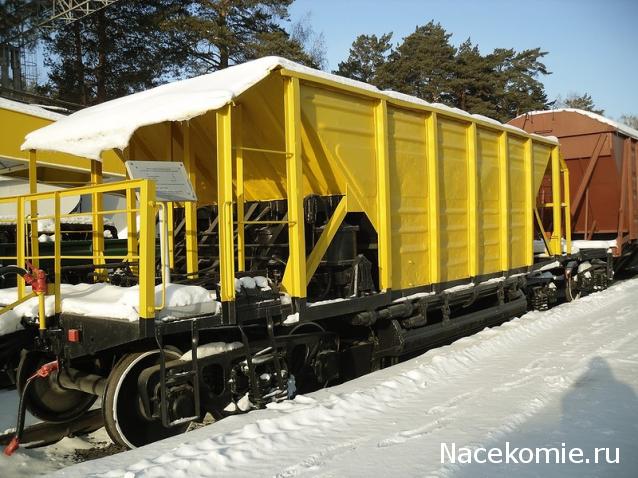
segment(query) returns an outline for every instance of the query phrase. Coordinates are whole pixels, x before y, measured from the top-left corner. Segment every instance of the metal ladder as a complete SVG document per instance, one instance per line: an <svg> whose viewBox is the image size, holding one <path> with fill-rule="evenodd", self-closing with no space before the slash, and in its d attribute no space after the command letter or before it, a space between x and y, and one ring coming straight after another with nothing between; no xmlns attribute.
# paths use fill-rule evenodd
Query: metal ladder
<svg viewBox="0 0 638 478"><path fill-rule="evenodd" d="M163 341L162 328L161 324L156 324L155 334L160 353L160 409L162 424L166 427L171 427L192 421L201 419L200 377L197 350L199 343L199 329L197 319L191 320L191 343L192 365L191 370L175 372L170 370L167 374L166 367L166 354L163 345ZM182 385L186 385L192 383L194 398L194 413L192 416L179 418L172 420L169 415L167 397L167 388Z"/></svg>

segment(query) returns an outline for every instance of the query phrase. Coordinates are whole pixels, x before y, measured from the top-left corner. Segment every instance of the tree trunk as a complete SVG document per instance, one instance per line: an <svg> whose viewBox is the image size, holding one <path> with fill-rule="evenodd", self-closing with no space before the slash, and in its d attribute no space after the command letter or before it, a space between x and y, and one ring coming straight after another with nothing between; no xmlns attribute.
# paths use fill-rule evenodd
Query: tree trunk
<svg viewBox="0 0 638 478"><path fill-rule="evenodd" d="M106 32L106 19L104 9L102 9L97 12L97 36L98 42L97 46L98 52L98 61L96 73L97 87L97 93L96 97L97 103L101 103L107 100L106 82L107 56L106 51L108 39Z"/></svg>
<svg viewBox="0 0 638 478"><path fill-rule="evenodd" d="M219 56L219 69L226 69L229 65L229 43L227 25L227 15L226 6L223 2L218 10L217 27L219 43L218 41Z"/></svg>
<svg viewBox="0 0 638 478"><path fill-rule="evenodd" d="M75 48L75 59L78 93L79 95L78 102L86 107L88 103L85 78L85 70L83 60L82 38L81 34L80 23L76 21L73 25Z"/></svg>
<svg viewBox="0 0 638 478"><path fill-rule="evenodd" d="M219 46L219 69L223 69L228 68L229 64L229 50L228 45L224 42L227 40L222 39Z"/></svg>

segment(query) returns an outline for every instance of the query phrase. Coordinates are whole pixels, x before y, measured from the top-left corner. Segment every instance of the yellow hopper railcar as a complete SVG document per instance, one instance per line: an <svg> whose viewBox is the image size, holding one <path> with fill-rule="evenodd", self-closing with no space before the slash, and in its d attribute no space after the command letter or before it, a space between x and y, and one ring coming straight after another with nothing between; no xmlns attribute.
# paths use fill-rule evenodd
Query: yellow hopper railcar
<svg viewBox="0 0 638 478"><path fill-rule="evenodd" d="M542 265L534 254L535 208L551 209L553 231L543 232L545 264L562 255L562 241L569 243L569 224L564 223L566 184L557 141L467 113L310 69L280 58L268 57L204 76L170 84L83 110L28 135L22 147L36 160L50 151L88 158L96 165L114 151L129 168L128 180L12 198L19 213L26 204L50 201L57 205L65 194L93 194L93 216L105 214L100 197L106 193L126 196L128 233L127 252L116 258L105 255L98 240L91 253L97 266L116 259L129 261L132 288L114 286L113 274L104 272L103 283L74 285L60 284L66 258L56 248L50 286L50 310L41 309L39 339L18 370L19 387L32 414L57 422L78 419L100 395L106 428L115 441L131 448L178 432L208 412L219 418L330 383L354 377L474 330L502 322L527 310L529 298L542 306L551 293L554 276L538 272ZM167 184L156 174L168 162L182 164L196 198L166 197ZM27 385L26 378L50 359L56 364L36 386ZM37 247L19 246L15 264L38 257ZM551 184L552 201L537 205L537 194L543 181ZM158 167L145 163L146 177L135 166L154 160ZM24 238L29 221L17 223Z"/></svg>

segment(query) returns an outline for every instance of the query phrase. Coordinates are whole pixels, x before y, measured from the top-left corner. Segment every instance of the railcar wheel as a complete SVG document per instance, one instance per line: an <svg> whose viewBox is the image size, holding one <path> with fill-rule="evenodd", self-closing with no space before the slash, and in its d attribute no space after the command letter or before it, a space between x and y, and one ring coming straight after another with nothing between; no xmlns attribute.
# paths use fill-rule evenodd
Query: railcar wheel
<svg viewBox="0 0 638 478"><path fill-rule="evenodd" d="M577 279L570 274L566 275L566 279L565 292L566 300L569 302L579 299L581 296L581 290L578 288Z"/></svg>
<svg viewBox="0 0 638 478"><path fill-rule="evenodd" d="M142 404L137 385L139 375L145 369L159 363L160 356L158 350L144 352L129 354L123 357L115 366L109 376L102 404L105 427L110 437L115 443L128 448L134 448L175 435L183 433L187 430L189 423L184 424L169 428L164 427L160 419L148 419L142 411ZM177 352L170 350L165 350L166 357L173 359L180 356Z"/></svg>
<svg viewBox="0 0 638 478"><path fill-rule="evenodd" d="M35 417L47 422L56 423L66 423L82 416L93 404L98 396L75 390L61 388L57 382L55 373L47 377L35 379L29 389L25 398L27 410ZM21 395L27 380L44 364L51 360L40 353L31 352L24 354L21 358L17 373L17 391Z"/></svg>

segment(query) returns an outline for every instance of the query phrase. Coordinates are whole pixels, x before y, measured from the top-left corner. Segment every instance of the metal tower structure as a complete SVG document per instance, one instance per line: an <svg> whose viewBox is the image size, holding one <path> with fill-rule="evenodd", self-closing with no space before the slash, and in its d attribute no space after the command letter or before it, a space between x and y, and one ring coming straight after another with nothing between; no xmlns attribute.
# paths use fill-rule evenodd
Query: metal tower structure
<svg viewBox="0 0 638 478"><path fill-rule="evenodd" d="M56 28L59 23L66 25L72 23L96 12L118 1L119 0L51 0L48 7L43 8L42 20L38 25L39 27Z"/></svg>
<svg viewBox="0 0 638 478"><path fill-rule="evenodd" d="M0 96L5 96L21 100L34 94L25 91L36 85L38 76L38 67L36 58L38 31L45 29L51 31L66 26L93 14L117 2L119 0L32 0L25 2L13 12L15 24L12 31L5 32L4 36L0 38Z"/></svg>

